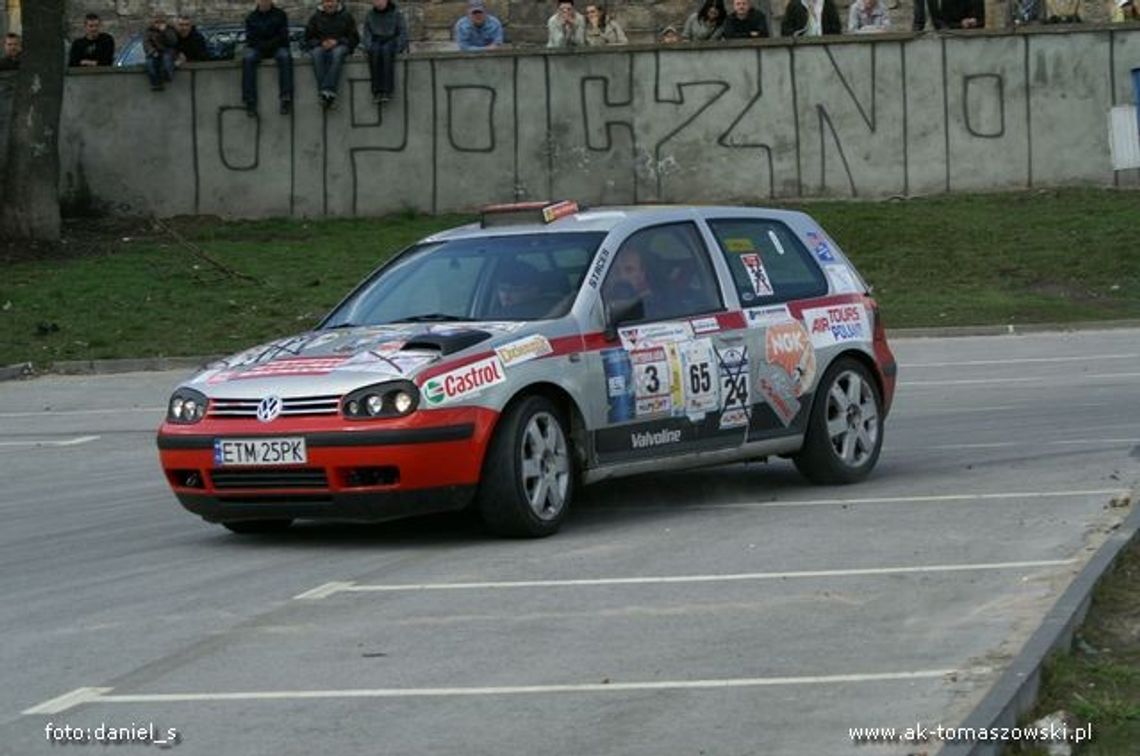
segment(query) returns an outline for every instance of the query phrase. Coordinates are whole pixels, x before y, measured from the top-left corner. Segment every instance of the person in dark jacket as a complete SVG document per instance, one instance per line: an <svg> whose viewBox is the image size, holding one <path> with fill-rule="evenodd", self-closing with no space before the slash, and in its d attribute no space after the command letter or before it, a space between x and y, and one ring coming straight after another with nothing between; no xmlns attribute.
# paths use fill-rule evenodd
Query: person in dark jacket
<svg viewBox="0 0 1140 756"><path fill-rule="evenodd" d="M143 43L145 55L145 68L152 91L163 91L164 82L172 81L175 68L175 59L178 40L177 33L168 23L164 15L156 15L144 34Z"/></svg>
<svg viewBox="0 0 1140 756"><path fill-rule="evenodd" d="M363 28L363 43L369 57L372 93L374 102L379 104L389 101L394 91L395 79L395 54L408 51L407 26L404 16L393 0L373 0L373 6L364 19Z"/></svg>
<svg viewBox="0 0 1140 756"><path fill-rule="evenodd" d="M726 17L723 27L723 39L740 39L768 37L769 35L766 16L761 12L752 6L750 0L733 0L733 12Z"/></svg>
<svg viewBox="0 0 1140 756"><path fill-rule="evenodd" d="M205 37L196 27L189 16L181 14L176 21L175 29L178 37L176 63L180 65L186 62L197 62L210 60L211 57Z"/></svg>
<svg viewBox="0 0 1140 756"><path fill-rule="evenodd" d="M285 12L274 5L273 0L257 0L256 8L245 18L246 50L243 57L242 98L248 114L253 117L257 116L257 68L262 60L271 58L276 61L279 77L280 112L285 115L290 112L293 94L293 67L289 44L288 18Z"/></svg>
<svg viewBox="0 0 1140 756"><path fill-rule="evenodd" d="M781 25L781 37L803 36L818 36L842 33L841 21L834 0L789 0Z"/></svg>
<svg viewBox="0 0 1140 756"><path fill-rule="evenodd" d="M342 7L338 0L321 0L320 6L310 19L306 27L305 36L306 44L312 56L317 86L322 106L327 109L335 105L340 77L344 61L353 51L360 42L355 21L348 10Z"/></svg>
<svg viewBox="0 0 1140 756"><path fill-rule="evenodd" d="M84 29L85 35L73 41L69 53L69 66L73 67L104 66L112 66L114 56L114 41L112 36L101 31L101 20L97 14L90 13L85 16Z"/></svg>
<svg viewBox="0 0 1140 756"><path fill-rule="evenodd" d="M4 40L4 54L0 58L0 71L9 70L18 70L20 63L20 58L22 54L22 39L19 34L11 33L6 33Z"/></svg>
<svg viewBox="0 0 1140 756"><path fill-rule="evenodd" d="M984 0L942 0L940 17L946 28L957 29L985 28L985 11Z"/></svg>

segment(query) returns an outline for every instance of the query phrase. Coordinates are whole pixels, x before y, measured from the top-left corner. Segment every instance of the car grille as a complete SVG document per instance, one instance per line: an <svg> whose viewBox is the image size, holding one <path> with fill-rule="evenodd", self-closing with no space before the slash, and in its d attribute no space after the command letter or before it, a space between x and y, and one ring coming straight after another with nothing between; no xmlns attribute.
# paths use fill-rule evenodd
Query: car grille
<svg viewBox="0 0 1140 756"><path fill-rule="evenodd" d="M327 488L328 484L326 473L323 468L303 468L274 470L270 469L244 470L215 470L210 473L215 490L267 489L318 489Z"/></svg>
<svg viewBox="0 0 1140 756"><path fill-rule="evenodd" d="M340 396L318 396L314 397L283 398L281 416L328 415L339 413ZM256 417L257 409L261 399L238 399L216 398L210 400L208 416L220 418L249 418Z"/></svg>

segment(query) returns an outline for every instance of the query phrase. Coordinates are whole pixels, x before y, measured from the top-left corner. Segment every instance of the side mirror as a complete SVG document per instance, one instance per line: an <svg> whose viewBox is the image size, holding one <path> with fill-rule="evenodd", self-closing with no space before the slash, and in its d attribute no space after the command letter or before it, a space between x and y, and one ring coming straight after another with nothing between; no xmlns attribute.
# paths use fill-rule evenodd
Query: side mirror
<svg viewBox="0 0 1140 756"><path fill-rule="evenodd" d="M606 325L603 334L607 341L617 340L617 330L622 324L644 319L644 305L641 298L629 300L619 300L615 305L605 304Z"/></svg>

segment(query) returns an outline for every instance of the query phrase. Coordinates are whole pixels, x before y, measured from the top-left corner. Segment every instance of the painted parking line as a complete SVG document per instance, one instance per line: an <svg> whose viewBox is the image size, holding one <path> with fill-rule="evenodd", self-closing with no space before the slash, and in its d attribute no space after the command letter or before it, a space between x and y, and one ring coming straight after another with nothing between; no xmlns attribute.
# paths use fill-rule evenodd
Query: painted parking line
<svg viewBox="0 0 1140 756"><path fill-rule="evenodd" d="M37 440L15 441L0 441L0 447L66 447L75 446L91 442L102 438L98 435L90 435L61 440Z"/></svg>
<svg viewBox="0 0 1140 756"><path fill-rule="evenodd" d="M877 673L863 673L817 676L737 678L589 683L482 687L399 688L263 691L196 693L113 694L110 688L81 688L23 711L24 715L58 714L83 704L158 703L295 700L364 698L398 698L496 696L573 693L607 693L624 692L717 689L900 681L986 675L994 671L989 667L974 667L965 669L933 669Z"/></svg>
<svg viewBox="0 0 1140 756"><path fill-rule="evenodd" d="M167 407L131 407L129 408L109 408L74 410L53 410L6 412L0 412L0 418L49 417L76 415L90 415L136 413L166 413Z"/></svg>
<svg viewBox="0 0 1140 756"><path fill-rule="evenodd" d="M1003 570L1067 566L1077 563L1078 559L1071 559L969 564L954 564L842 569L786 572L770 572L601 578L441 583L389 584L359 584L350 581L346 582L328 583L295 596L294 600L315 600L346 592L408 592L573 587L589 587L625 585L680 584L853 577Z"/></svg>
<svg viewBox="0 0 1140 756"><path fill-rule="evenodd" d="M1098 380L1133 378L1140 377L1140 372L1128 372L1126 373L1115 373L1077 374L1065 379L1055 376L1033 376L1005 378L956 379L936 380L904 380L899 382L899 389L910 387L941 387L961 385L967 386L978 385L1029 384L1046 384L1050 386L1065 385L1078 385L1088 380Z"/></svg>
<svg viewBox="0 0 1140 756"><path fill-rule="evenodd" d="M658 509L671 510L691 509L702 510L774 508L786 508L878 504L941 503L1017 499L1030 499L1105 496L1117 496L1128 493L1123 488L1109 489L1068 490L1040 492L1013 492L901 496L849 498L828 498L796 500L780 500L715 504L684 504L649 506L607 506L605 511L646 511Z"/></svg>
<svg viewBox="0 0 1140 756"><path fill-rule="evenodd" d="M951 367L956 368L970 366L1000 366L1014 364L1058 363L1077 362L1086 363L1094 361L1135 359L1140 358L1140 353L1127 353L1121 354L1082 355L1061 357L1047 357L1004 359L998 360L969 360L946 362L900 363L899 367L906 369L939 368Z"/></svg>

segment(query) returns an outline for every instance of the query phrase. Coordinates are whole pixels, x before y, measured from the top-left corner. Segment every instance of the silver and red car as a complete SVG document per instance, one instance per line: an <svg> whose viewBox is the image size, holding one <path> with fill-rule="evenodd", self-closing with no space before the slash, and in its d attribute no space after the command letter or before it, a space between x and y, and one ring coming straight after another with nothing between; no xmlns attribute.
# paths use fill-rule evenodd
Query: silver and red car
<svg viewBox="0 0 1140 756"><path fill-rule="evenodd" d="M504 205L486 209L480 222L438 233L406 249L371 274L312 331L262 345L213 364L175 389L157 439L164 474L185 509L241 533L285 528L295 519L374 521L475 506L493 533L543 537L557 531L581 485L616 476L770 457L788 456L811 481L827 484L856 482L876 465L895 385L897 367L869 289L834 240L805 213L755 208L661 206L581 210L571 202Z"/></svg>

